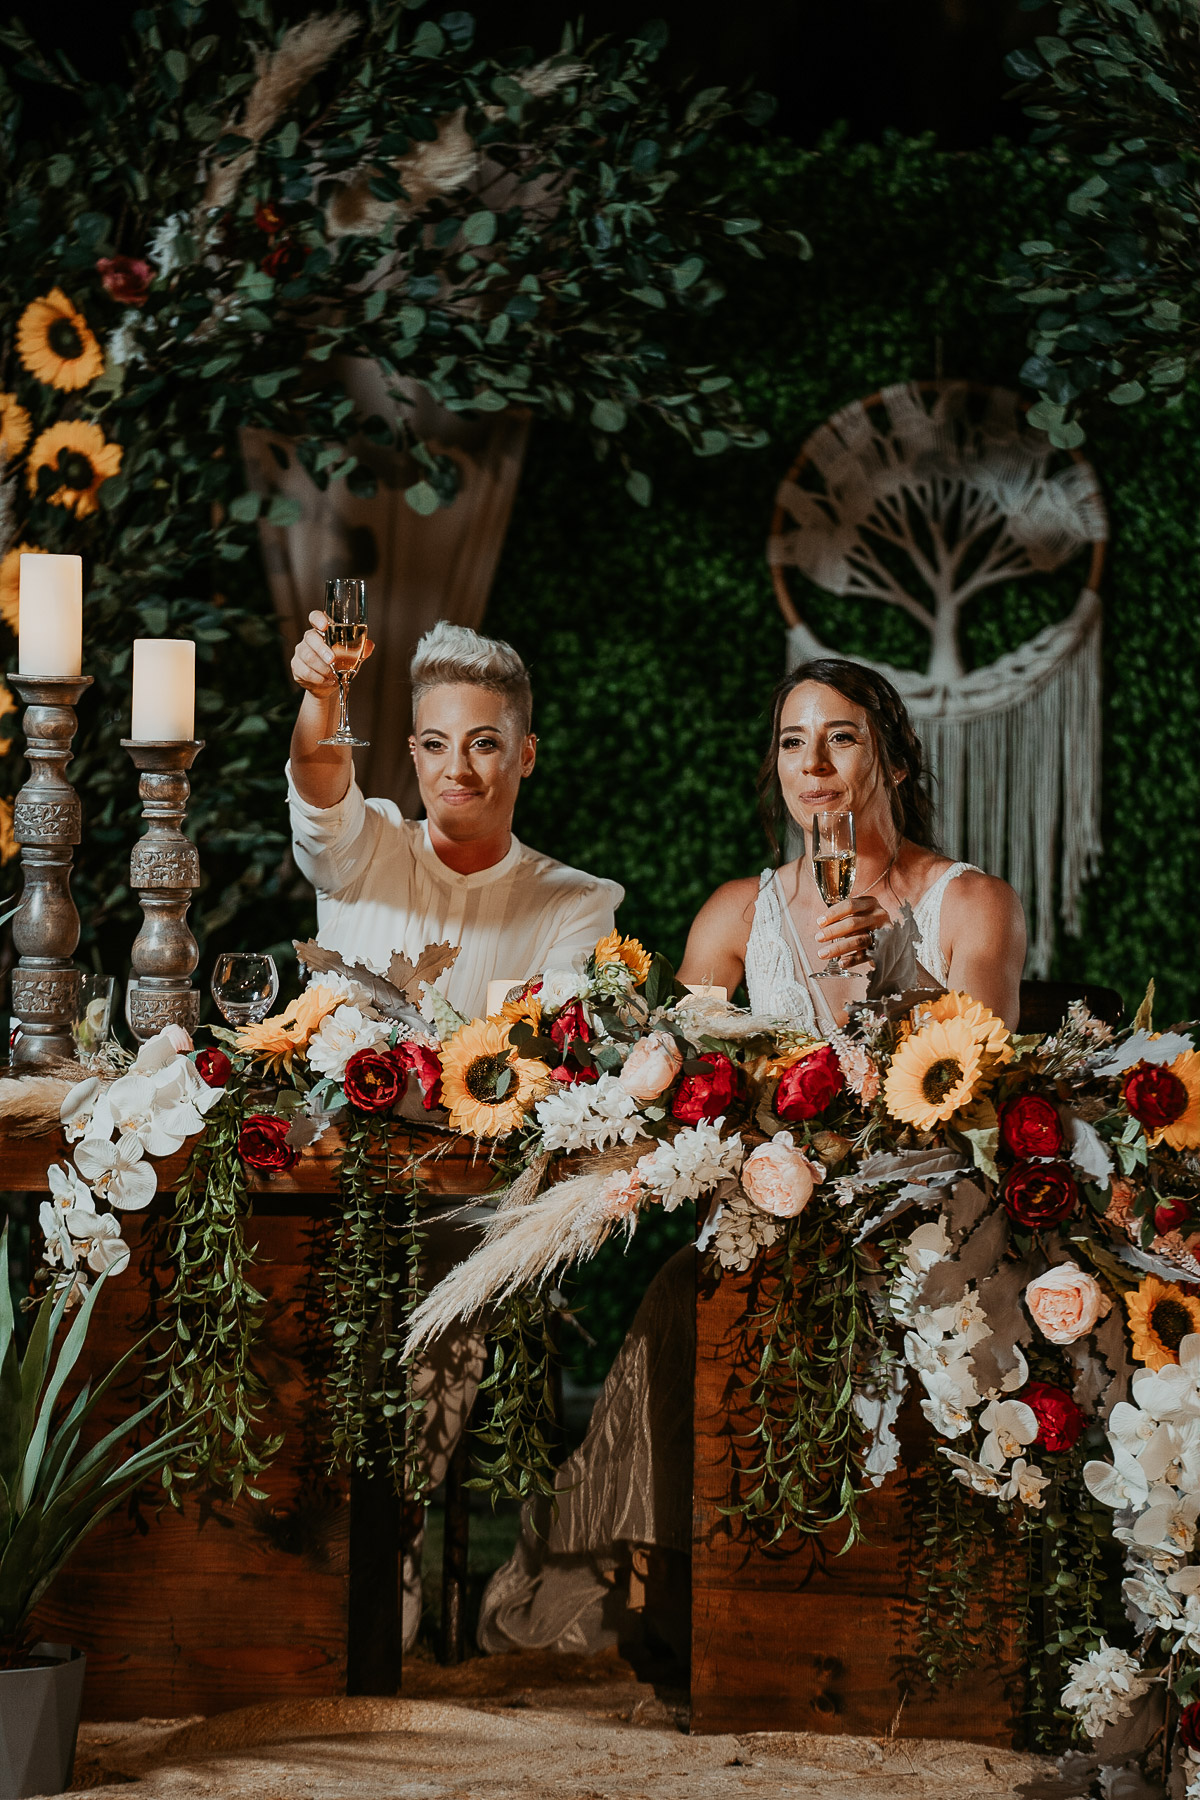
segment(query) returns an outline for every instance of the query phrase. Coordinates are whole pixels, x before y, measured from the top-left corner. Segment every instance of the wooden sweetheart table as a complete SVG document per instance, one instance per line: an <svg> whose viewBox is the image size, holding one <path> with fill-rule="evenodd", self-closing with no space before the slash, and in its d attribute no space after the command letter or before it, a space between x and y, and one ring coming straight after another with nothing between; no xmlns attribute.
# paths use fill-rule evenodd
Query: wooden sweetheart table
<svg viewBox="0 0 1200 1800"><path fill-rule="evenodd" d="M267 1299L257 1361L271 1394L265 1424L287 1435L265 1479L266 1504L245 1499L212 1512L190 1499L181 1515L168 1506L119 1513L98 1528L50 1590L36 1617L41 1635L88 1651L84 1715L93 1719L211 1713L273 1699L394 1691L398 1569L397 1511L378 1482L325 1474L311 1403L313 1241L336 1188L337 1144L331 1133L287 1175L256 1181L246 1231L257 1258L252 1280ZM908 1692L897 1670L897 1609L906 1597L910 1531L902 1470L865 1501L867 1541L840 1559L825 1544L789 1540L765 1550L720 1512L729 1496L732 1435L746 1428L744 1315L749 1277L698 1283L692 1583L691 1729L700 1733L781 1730L957 1737L1010 1745L1016 1734L1016 1666L979 1668L966 1686L931 1698L921 1687ZM89 1334L93 1368L108 1367L144 1327L154 1277L149 1251L159 1200L144 1214L123 1215L131 1266L108 1287ZM472 1142L432 1132L421 1186L433 1196L479 1196L492 1185L492 1168ZM66 1155L61 1132L34 1138L0 1138L0 1190L35 1193L47 1189L47 1166ZM184 1167L187 1152L156 1161L162 1191L172 1188Z"/></svg>

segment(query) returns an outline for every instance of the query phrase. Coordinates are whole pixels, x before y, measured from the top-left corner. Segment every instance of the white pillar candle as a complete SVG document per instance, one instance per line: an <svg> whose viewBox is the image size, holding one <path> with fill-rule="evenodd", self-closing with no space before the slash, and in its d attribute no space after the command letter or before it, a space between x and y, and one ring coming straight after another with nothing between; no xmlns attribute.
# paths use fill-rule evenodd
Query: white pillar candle
<svg viewBox="0 0 1200 1800"><path fill-rule="evenodd" d="M80 555L20 554L19 593L19 673L32 676L77 677L81 674L82 613L82 561Z"/></svg>
<svg viewBox="0 0 1200 1800"><path fill-rule="evenodd" d="M194 737L195 709L195 646L192 640L134 639L133 652L133 691L131 739L142 742L191 741Z"/></svg>

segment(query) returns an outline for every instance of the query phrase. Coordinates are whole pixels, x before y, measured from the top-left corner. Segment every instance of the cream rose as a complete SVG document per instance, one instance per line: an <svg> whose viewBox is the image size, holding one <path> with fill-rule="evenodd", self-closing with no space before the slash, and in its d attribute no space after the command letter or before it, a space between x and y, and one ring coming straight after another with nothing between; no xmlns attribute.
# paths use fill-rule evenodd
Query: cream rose
<svg viewBox="0 0 1200 1800"><path fill-rule="evenodd" d="M1098 1321L1110 1311L1112 1304L1095 1278L1082 1270L1072 1261L1053 1267L1031 1281L1024 1292L1026 1306L1035 1324L1046 1339L1054 1344L1070 1344L1089 1333Z"/></svg>
<svg viewBox="0 0 1200 1800"><path fill-rule="evenodd" d="M815 1187L824 1177L824 1170L796 1148L790 1133L781 1131L769 1143L759 1146L743 1162L740 1183L751 1202L760 1209L777 1217L789 1218L798 1216L807 1204Z"/></svg>
<svg viewBox="0 0 1200 1800"><path fill-rule="evenodd" d="M656 1031L634 1044L618 1078L622 1087L639 1104L649 1103L660 1097L679 1075L683 1064L683 1056L674 1038L668 1032Z"/></svg>

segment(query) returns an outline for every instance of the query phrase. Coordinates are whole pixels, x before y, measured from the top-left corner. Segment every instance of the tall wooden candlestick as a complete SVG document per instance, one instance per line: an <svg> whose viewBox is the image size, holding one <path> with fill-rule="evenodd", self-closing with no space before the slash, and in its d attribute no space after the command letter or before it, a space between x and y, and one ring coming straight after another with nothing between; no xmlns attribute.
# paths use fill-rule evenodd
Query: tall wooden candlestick
<svg viewBox="0 0 1200 1800"><path fill-rule="evenodd" d="M79 974L72 961L80 935L80 919L70 891L73 848L81 839L81 802L65 774L77 725L75 706L93 678L86 676L53 677L9 672L7 679L26 707L23 723L30 774L14 802L14 835L21 847L23 886L21 902L13 922L13 940L20 959L11 976L12 1011L21 1026L13 1054L14 1067L31 1069L75 1056L72 1028L78 1013Z"/></svg>
<svg viewBox="0 0 1200 1800"><path fill-rule="evenodd" d="M143 1041L172 1023L194 1032L198 1021L200 994L190 981L199 960L198 945L186 921L192 894L199 882L199 853L181 829L191 791L187 772L204 744L202 740L150 742L121 740L138 772L146 831L131 854L130 878L143 911L143 924L131 951L133 974L127 997L127 1018L134 1035Z"/></svg>

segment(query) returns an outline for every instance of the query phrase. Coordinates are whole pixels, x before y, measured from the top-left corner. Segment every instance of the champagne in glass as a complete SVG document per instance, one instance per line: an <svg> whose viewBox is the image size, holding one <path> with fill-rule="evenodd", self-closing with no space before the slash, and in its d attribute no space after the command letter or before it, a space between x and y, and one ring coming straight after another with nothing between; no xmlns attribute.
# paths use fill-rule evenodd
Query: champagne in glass
<svg viewBox="0 0 1200 1800"><path fill-rule="evenodd" d="M319 743L365 747L368 741L359 739L352 734L348 714L348 687L362 660L367 634L366 582L357 578L338 578L327 581L324 608L327 621L325 639L333 654L333 670L338 683L339 715L336 731Z"/></svg>
<svg viewBox="0 0 1200 1800"><path fill-rule="evenodd" d="M855 878L857 861L854 816L850 811L837 812L819 812L814 814L811 831L811 858L815 882L826 906L831 907L850 896ZM816 972L816 979L839 977L845 972L838 963L832 968Z"/></svg>

